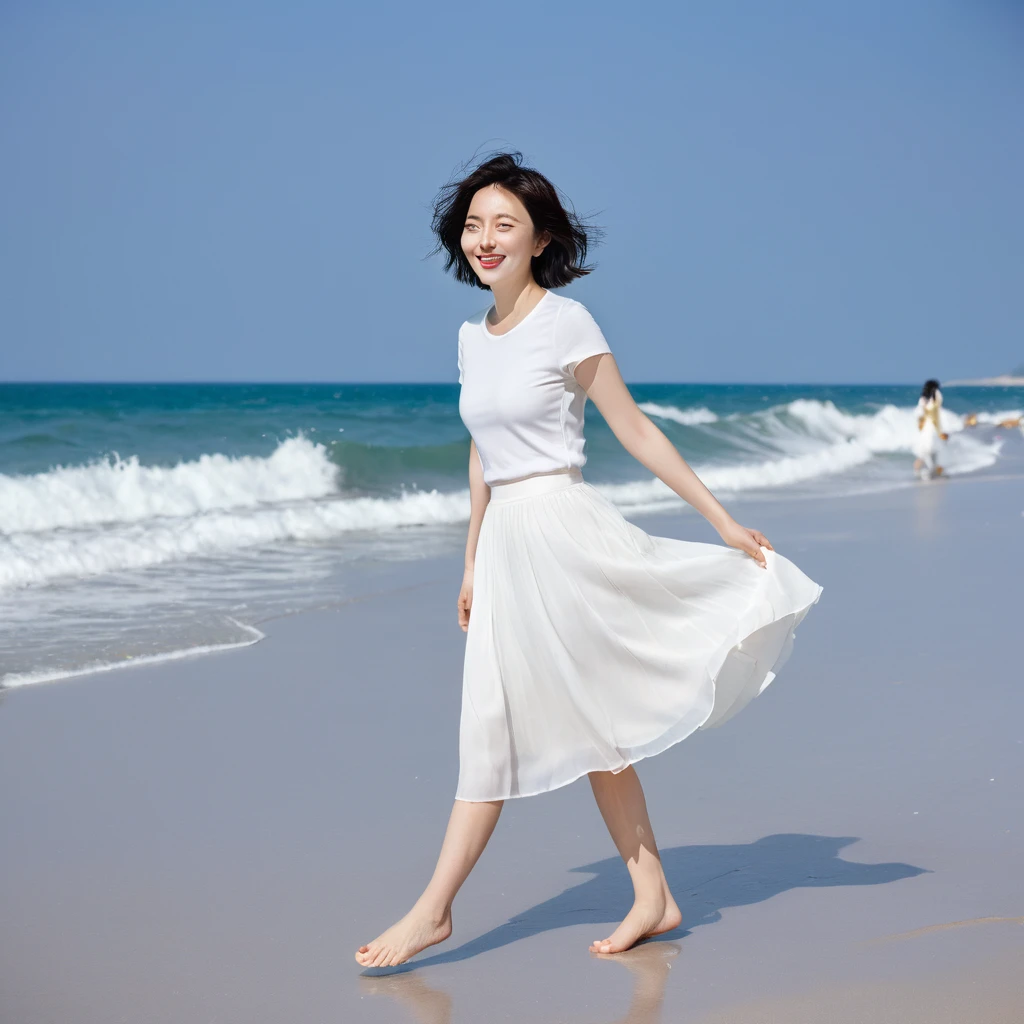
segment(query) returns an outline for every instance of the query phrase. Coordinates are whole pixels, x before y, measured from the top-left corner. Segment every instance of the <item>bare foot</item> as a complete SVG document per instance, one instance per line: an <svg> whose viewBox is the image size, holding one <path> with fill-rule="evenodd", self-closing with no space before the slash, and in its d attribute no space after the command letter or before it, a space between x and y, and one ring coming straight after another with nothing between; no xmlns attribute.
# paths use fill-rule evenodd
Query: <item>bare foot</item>
<svg viewBox="0 0 1024 1024"><path fill-rule="evenodd" d="M403 918L368 945L361 946L355 954L356 961L363 967L390 967L399 965L429 946L439 943L450 937L452 930L452 919L449 907L440 918L417 905Z"/></svg>
<svg viewBox="0 0 1024 1024"><path fill-rule="evenodd" d="M589 948L592 953L608 954L618 953L630 948L642 939L670 931L682 924L682 916L676 903L666 889L658 899L650 901L636 901L627 916L608 938L592 943Z"/></svg>

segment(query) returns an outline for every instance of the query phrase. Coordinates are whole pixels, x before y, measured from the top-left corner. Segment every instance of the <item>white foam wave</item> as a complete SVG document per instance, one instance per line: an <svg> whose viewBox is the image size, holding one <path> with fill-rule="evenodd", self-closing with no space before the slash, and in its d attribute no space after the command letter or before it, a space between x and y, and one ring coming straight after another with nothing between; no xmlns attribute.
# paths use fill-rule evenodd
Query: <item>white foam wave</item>
<svg viewBox="0 0 1024 1024"><path fill-rule="evenodd" d="M914 410L889 405L869 414L849 414L838 409L833 403L802 399L741 419L748 450L767 443L780 451L776 457L723 465L695 465L695 470L711 490L725 494L786 487L844 473L871 462L877 455L909 452L917 430ZM996 463L1002 443L998 440L984 440L964 430L964 417L943 409L943 427L951 436L943 452L943 463L949 476L973 472ZM636 511L652 511L677 505L681 500L659 479L603 486L601 490L620 507Z"/></svg>
<svg viewBox="0 0 1024 1024"><path fill-rule="evenodd" d="M693 426L717 422L719 418L715 413L705 407L697 407L681 409L674 406L666 406L651 402L642 402L637 405L642 411L651 416L672 421L687 426Z"/></svg>
<svg viewBox="0 0 1024 1024"><path fill-rule="evenodd" d="M169 468L140 466L137 459L118 459L22 477L0 476L0 589L39 585L58 579L140 569L197 557L211 557L286 541L325 542L353 531L377 532L395 528L464 522L469 516L469 492L411 491L396 497L345 498L337 492L337 475L324 447L297 436L284 442L267 458L210 455ZM783 488L844 473L888 453L909 453L917 429L913 409L888 406L866 414L845 413L830 402L800 400L712 427L730 447L732 461L695 461L696 470L711 489L724 494ZM996 462L1001 444L990 426L964 430L962 417L944 409L943 426L951 434L941 459L950 474L973 472ZM600 489L623 509L650 510L678 504L679 499L659 480L603 485ZM701 409L676 410L700 420Z"/></svg>
<svg viewBox="0 0 1024 1024"><path fill-rule="evenodd" d="M350 531L387 529L393 527L453 523L465 520L469 514L469 490L445 493L436 491L408 492L397 498L337 499L255 509L214 511L185 518L109 525L100 530L84 529L48 533L26 532L0 538L0 588L45 583L57 578L90 576L122 570L146 568L188 558L217 555L284 541L326 541Z"/></svg>
<svg viewBox="0 0 1024 1024"><path fill-rule="evenodd" d="M857 442L845 442L805 455L730 466L694 466L695 470L709 489L724 494L787 486L825 476L839 474L871 460L873 452ZM626 509L651 511L678 504L680 500L663 482L656 478L649 481L624 484L602 485L600 489L615 503Z"/></svg>
<svg viewBox="0 0 1024 1024"><path fill-rule="evenodd" d="M140 522L158 517L185 517L216 510L254 508L264 504L325 497L337 488L337 467L330 462L325 448L300 435L283 441L268 458L211 454L167 468L141 465L137 457L122 459L116 455L82 466L60 467L35 475L11 476L0 474L0 533L36 532L103 524Z"/></svg>
<svg viewBox="0 0 1024 1024"><path fill-rule="evenodd" d="M870 414L851 414L840 411L831 401L797 400L775 410L771 410L769 414L786 413L802 422L809 432L826 440L836 440L841 437L856 437L877 452L911 451L911 443L917 431L917 421L914 409L887 405ZM969 430L965 425L966 417L944 407L940 413L943 430L951 434ZM1022 416L1020 411L1009 410L1004 412L976 414L979 424L993 425Z"/></svg>

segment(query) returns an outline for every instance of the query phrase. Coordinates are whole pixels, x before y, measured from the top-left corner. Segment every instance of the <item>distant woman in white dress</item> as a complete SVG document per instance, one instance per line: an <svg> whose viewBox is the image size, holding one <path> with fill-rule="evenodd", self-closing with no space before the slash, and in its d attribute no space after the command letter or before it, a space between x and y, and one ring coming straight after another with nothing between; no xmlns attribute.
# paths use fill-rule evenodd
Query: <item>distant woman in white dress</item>
<svg viewBox="0 0 1024 1024"><path fill-rule="evenodd" d="M587 775L599 808L634 884L635 903L613 933L589 946L594 953L615 953L679 925L682 917L665 878L634 762L662 751L703 726L720 724L762 691L789 653L794 629L819 596L822 589L774 549L762 532L739 525L705 487L659 428L638 408L624 382L602 331L583 304L551 291L587 274L587 230L543 175L502 153L441 190L432 223L455 279L491 292L494 303L465 322L459 332L460 414L471 436L468 469L471 511L457 621L467 633L462 686L459 780L454 805L433 876L409 913L354 955L363 967L392 967L452 934L452 902L489 840L505 800L547 792ZM725 543L720 546L647 535L582 477L584 406L589 396L626 450L709 521Z"/></svg>
<svg viewBox="0 0 1024 1024"><path fill-rule="evenodd" d="M940 443L948 438L941 430L942 394L938 380L930 379L924 385L915 412L917 424L917 432L912 443L912 451L915 456L914 473L925 478L942 474L944 468L937 463Z"/></svg>

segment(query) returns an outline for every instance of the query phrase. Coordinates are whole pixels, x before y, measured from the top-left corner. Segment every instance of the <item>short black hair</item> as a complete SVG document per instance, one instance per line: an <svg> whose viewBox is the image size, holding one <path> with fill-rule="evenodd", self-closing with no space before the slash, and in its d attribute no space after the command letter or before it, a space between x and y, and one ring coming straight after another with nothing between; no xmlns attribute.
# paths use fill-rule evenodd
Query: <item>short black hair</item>
<svg viewBox="0 0 1024 1024"><path fill-rule="evenodd" d="M933 379L929 379L924 384L921 395L926 401L930 400L940 388L940 384L938 380Z"/></svg>
<svg viewBox="0 0 1024 1024"><path fill-rule="evenodd" d="M439 242L429 255L445 250L444 272L454 271L455 280L490 290L477 276L462 250L461 239L472 198L482 188L495 185L515 195L523 204L530 216L537 234L547 232L551 239L541 255L532 259L532 272L537 283L545 288L559 288L591 272L594 267L586 265L588 246L599 240L600 229L585 223L549 180L537 170L522 165L523 155L518 152L501 152L488 158L469 173L444 185L435 199L431 227Z"/></svg>

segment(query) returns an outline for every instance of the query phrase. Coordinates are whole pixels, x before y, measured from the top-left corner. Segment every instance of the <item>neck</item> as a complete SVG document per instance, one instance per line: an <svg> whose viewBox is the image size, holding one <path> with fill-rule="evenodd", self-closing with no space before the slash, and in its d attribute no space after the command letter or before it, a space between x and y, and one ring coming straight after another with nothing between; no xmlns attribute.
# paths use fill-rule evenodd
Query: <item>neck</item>
<svg viewBox="0 0 1024 1024"><path fill-rule="evenodd" d="M492 288L497 321L501 322L521 308L539 298L544 289L539 286L531 274L525 281L505 282Z"/></svg>

